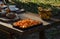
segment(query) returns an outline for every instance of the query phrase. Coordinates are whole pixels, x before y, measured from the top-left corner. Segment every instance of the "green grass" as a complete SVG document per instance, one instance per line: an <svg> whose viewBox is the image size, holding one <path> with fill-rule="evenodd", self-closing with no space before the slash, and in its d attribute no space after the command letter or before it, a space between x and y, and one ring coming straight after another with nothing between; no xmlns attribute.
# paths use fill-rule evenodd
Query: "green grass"
<svg viewBox="0 0 60 39"><path fill-rule="evenodd" d="M37 3L37 4L41 3L46 4L50 4L56 6L60 6L60 0L14 0L16 1L20 2L18 1L26 3L29 2Z"/></svg>
<svg viewBox="0 0 60 39"><path fill-rule="evenodd" d="M41 6L45 8L51 8L52 9L54 14L57 14L60 10L60 9L59 9L56 7L54 6L60 6L60 0L27 0L29 1L21 0L13 0L17 5L19 8L23 8L27 11L35 13L38 13L38 7Z"/></svg>

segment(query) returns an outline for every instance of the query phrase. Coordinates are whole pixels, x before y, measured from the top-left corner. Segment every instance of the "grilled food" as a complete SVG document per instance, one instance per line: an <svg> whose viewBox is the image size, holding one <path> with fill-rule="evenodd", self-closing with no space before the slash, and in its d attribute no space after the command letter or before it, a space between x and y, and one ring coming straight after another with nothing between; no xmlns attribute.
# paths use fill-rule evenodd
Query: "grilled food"
<svg viewBox="0 0 60 39"><path fill-rule="evenodd" d="M21 20L14 23L12 24L16 27L23 28L27 28L32 26L40 24L41 22L35 20L27 19L23 19L25 20Z"/></svg>

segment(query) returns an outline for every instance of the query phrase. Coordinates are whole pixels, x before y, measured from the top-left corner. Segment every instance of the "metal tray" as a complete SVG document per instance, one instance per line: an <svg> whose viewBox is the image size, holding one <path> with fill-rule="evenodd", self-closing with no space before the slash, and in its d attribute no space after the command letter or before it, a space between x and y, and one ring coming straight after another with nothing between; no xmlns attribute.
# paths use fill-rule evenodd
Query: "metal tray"
<svg viewBox="0 0 60 39"><path fill-rule="evenodd" d="M43 23L36 25L25 28L18 27L13 25L13 27L24 31L27 30L32 29L38 27L42 27L43 24L41 24Z"/></svg>

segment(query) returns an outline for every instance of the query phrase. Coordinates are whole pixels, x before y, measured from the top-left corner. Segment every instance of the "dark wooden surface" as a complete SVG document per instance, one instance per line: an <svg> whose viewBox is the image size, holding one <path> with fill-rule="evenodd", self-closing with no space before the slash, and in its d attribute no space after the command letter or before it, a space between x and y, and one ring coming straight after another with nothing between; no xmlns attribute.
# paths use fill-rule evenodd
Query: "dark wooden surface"
<svg viewBox="0 0 60 39"><path fill-rule="evenodd" d="M49 26L50 25L54 24L55 22L53 21L52 22L50 21L51 22L43 21L40 17L38 17L39 16L31 13L24 13L19 15L21 19L22 18L22 19L30 18L34 20L37 20L43 22L43 24L44 26L40 28L39 26L39 29L36 30L34 29L34 30L26 31L25 33L24 31L20 30L19 29L13 28L13 26L10 24L9 23L0 22L0 24L1 26L0 27L2 29L8 32L10 32L12 37L14 37L14 35L17 35L18 36L18 35L20 36L23 37L27 35L39 31L39 36L40 36L40 39L47 39L45 38L45 34L44 34L45 32L44 31L45 28L50 28L51 26ZM44 27L46 27L44 28ZM48 25L48 26L47 25Z"/></svg>

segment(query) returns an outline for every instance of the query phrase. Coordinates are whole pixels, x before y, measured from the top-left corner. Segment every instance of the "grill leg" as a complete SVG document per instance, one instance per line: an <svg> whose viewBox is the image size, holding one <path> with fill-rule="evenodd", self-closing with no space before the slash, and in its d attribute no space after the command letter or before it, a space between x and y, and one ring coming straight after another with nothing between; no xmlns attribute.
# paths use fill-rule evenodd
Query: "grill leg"
<svg viewBox="0 0 60 39"><path fill-rule="evenodd" d="M8 39L16 39L14 35L11 33L10 34Z"/></svg>
<svg viewBox="0 0 60 39"><path fill-rule="evenodd" d="M39 39L46 39L44 29L40 31L39 34Z"/></svg>

